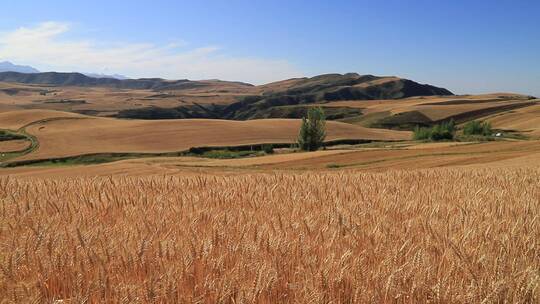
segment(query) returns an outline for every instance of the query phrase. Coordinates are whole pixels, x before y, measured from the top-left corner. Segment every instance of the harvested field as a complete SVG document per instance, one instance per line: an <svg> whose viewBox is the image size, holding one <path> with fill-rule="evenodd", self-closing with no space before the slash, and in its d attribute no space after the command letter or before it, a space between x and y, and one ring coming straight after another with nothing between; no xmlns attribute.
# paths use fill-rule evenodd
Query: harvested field
<svg viewBox="0 0 540 304"><path fill-rule="evenodd" d="M214 175L243 174L257 172L282 171L290 172L333 171L372 171L385 172L391 170L413 170L421 168L494 168L540 168L540 141L500 141L502 142L462 143L388 143L380 147L369 147L344 150L336 149L305 153L291 153L233 159L212 159L196 157L158 157L123 160L111 163L81 166L58 166L5 168L0 170L0 175L23 177L43 177L47 178L107 176L114 175L141 176L158 175L182 175L194 173L201 173Z"/></svg>
<svg viewBox="0 0 540 304"><path fill-rule="evenodd" d="M7 152L12 152L21 151L29 147L30 146L30 142L26 140L22 139L16 139L18 140L0 141L0 153Z"/></svg>
<svg viewBox="0 0 540 304"><path fill-rule="evenodd" d="M468 120L489 115L493 113L506 111L529 106L533 103L526 101L505 101L503 102L493 102L488 104L484 103L461 105L452 105L430 106L417 106L413 108L427 116L432 120L437 121L445 119L449 117L456 117L457 120Z"/></svg>
<svg viewBox="0 0 540 304"><path fill-rule="evenodd" d="M361 116L357 119L359 124L363 125L376 124L377 120L386 119L395 120L397 125L402 124L410 124L425 123L416 116L420 115L426 122L433 122L442 120L452 117L457 121L475 119L498 113L530 106L534 103L527 96L506 94L500 94L460 96L449 96L417 97L395 100L340 101L321 104L325 107L346 107L362 109L363 116ZM406 115L402 117L389 117L397 114ZM364 122L369 119L369 124ZM353 119L351 122L355 123Z"/></svg>
<svg viewBox="0 0 540 304"><path fill-rule="evenodd" d="M52 119L57 118L71 118L84 117L84 116L77 114L66 112L57 111L49 110L19 110L15 111L0 113L0 129L7 129L16 130L37 121Z"/></svg>
<svg viewBox="0 0 540 304"><path fill-rule="evenodd" d="M391 171L381 174L367 173L251 174L224 176L191 174L175 177L52 179L0 179L1 210L0 215L0 294L3 302L25 303L62 301L66 303L94 302L243 303L375 303L433 302L444 303L535 303L540 301L540 221L540 170L439 170Z"/></svg>
<svg viewBox="0 0 540 304"><path fill-rule="evenodd" d="M506 140L505 142L491 142L446 146L442 145L437 148L431 148L423 147L416 149L409 147L405 149L385 149L358 151L344 154L339 154L272 164L262 165L261 168L271 169L308 169L341 168L384 171L395 169L411 169L444 167L493 163L505 160L509 160L529 155L540 160L540 141L511 142ZM527 165L539 167L540 162Z"/></svg>
<svg viewBox="0 0 540 304"><path fill-rule="evenodd" d="M535 138L540 138L540 101L537 100L538 104L530 107L519 109L501 114L502 115L495 115L487 120L490 121L495 128L508 130L512 130L519 131L528 136Z"/></svg>
<svg viewBox="0 0 540 304"><path fill-rule="evenodd" d="M242 167L263 165L276 164L287 162L292 162L310 159L315 159L320 157L337 155L352 152L354 151L340 150L324 150L326 151L303 152L283 154L278 154L256 157L237 159L212 159L190 158L180 158L176 161L172 160L163 162L165 165L173 163L178 166L192 166L225 167Z"/></svg>
<svg viewBox="0 0 540 304"><path fill-rule="evenodd" d="M32 125L26 128L27 132L36 136L40 144L38 150L19 159L39 159L70 156L83 154L113 152L143 152L152 153L178 151L186 150L192 147L209 146L229 146L268 143L295 143L301 120L275 119L236 121L197 119L171 120L125 120L102 118L92 118L86 117L82 119L58 119ZM340 139L395 140L403 140L411 138L410 132L404 132L387 130L371 129L338 122L328 122L328 135L327 140Z"/></svg>
<svg viewBox="0 0 540 304"><path fill-rule="evenodd" d="M473 142L424 142L426 143L408 144L404 144L403 147L405 149L421 150L430 149L437 149L444 150L444 148L460 146L467 145L476 144Z"/></svg>
<svg viewBox="0 0 540 304"><path fill-rule="evenodd" d="M513 100L518 101L524 101L529 100L527 96L516 94L502 93L496 94L469 95L457 96L433 96L413 97L401 99L379 100L338 101L327 103L326 106L355 107L366 108L366 113L385 111L396 109L396 113L410 110L410 107L424 105L459 105L484 103L501 102Z"/></svg>

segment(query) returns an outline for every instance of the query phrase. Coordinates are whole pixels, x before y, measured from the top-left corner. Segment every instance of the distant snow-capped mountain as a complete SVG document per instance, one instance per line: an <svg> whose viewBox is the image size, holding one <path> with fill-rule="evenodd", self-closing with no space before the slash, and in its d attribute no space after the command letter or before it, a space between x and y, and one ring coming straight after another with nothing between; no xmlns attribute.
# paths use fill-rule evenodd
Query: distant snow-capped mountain
<svg viewBox="0 0 540 304"><path fill-rule="evenodd" d="M30 66L20 65L14 64L8 61L0 62L0 72L15 72L29 74L36 73L40 73L40 71ZM106 78L124 80L129 78L123 75L117 74L107 75L109 74L95 73L82 73L88 77L97 78Z"/></svg>
<svg viewBox="0 0 540 304"><path fill-rule="evenodd" d="M12 63L8 61L2 61L4 62L0 62L0 72L5 72L12 71L10 72L29 73L39 73L40 71L30 66L17 65Z"/></svg>

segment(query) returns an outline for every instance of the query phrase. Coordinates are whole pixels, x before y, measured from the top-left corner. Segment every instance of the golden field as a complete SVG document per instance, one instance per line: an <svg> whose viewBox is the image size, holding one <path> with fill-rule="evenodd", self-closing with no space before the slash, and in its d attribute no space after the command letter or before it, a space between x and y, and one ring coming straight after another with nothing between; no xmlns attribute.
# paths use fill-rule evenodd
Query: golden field
<svg viewBox="0 0 540 304"><path fill-rule="evenodd" d="M60 299L64 303L374 303L538 303L540 295L540 169L437 169L378 173L345 172L335 173L259 173L222 175L186 173L177 177L162 176L52 179L0 178L0 303L52 303Z"/></svg>

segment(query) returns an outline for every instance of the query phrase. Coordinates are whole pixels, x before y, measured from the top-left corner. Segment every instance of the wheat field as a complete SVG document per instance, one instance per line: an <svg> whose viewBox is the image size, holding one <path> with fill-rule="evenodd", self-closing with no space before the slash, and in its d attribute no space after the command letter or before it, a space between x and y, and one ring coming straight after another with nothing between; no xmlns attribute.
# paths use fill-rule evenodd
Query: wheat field
<svg viewBox="0 0 540 304"><path fill-rule="evenodd" d="M0 303L424 303L538 303L540 299L540 169L438 169L376 173L347 172L331 173L252 173L228 175L192 174L176 177L161 176L59 179L0 178Z"/></svg>

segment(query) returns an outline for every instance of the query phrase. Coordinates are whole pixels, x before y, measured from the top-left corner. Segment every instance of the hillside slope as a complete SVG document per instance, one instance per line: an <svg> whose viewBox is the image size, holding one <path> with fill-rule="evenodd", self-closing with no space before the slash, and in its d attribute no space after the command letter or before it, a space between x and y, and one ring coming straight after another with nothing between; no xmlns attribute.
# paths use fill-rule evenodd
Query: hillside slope
<svg viewBox="0 0 540 304"><path fill-rule="evenodd" d="M354 73L347 74L332 74L322 75L310 78L303 78L290 83L286 86L276 88L276 84L270 84L265 87L271 90L264 90L261 96L247 98L224 109L225 117L231 119L251 119L264 117L264 113L275 106L286 106L345 100L400 99L415 96L454 95L449 90L425 84L420 84L410 80L394 77L379 77L371 75L361 75Z"/></svg>
<svg viewBox="0 0 540 304"><path fill-rule="evenodd" d="M454 95L446 89L424 84L420 84L410 80L394 77L379 77L371 75L361 75L354 73L347 74L330 74L307 78L292 79L255 87L259 94L242 97L236 102L226 105L210 105L202 106L196 105L182 106L170 109L165 109L158 107L150 107L121 111L117 117L130 118L153 119L170 118L215 118L241 120L268 118L300 118L305 112L305 105L344 100L400 99L415 96ZM358 115L357 111L342 110L341 118L351 115Z"/></svg>
<svg viewBox="0 0 540 304"><path fill-rule="evenodd" d="M396 77L383 77L353 73L343 74L328 74L307 78L298 78L285 80L258 86L237 82L214 80L166 80L158 78L132 79L94 78L78 73L61 73L53 72L28 74L12 72L0 73L0 105L9 104L9 109L16 107L27 109L50 109L75 112L99 116L112 116L122 118L151 119L169 119L202 118L242 120L270 118L299 118L304 116L308 105L343 101L360 100L401 99L414 96L449 96L453 93L445 89ZM361 114L359 110L344 107L329 109L327 114L330 120L355 117Z"/></svg>

